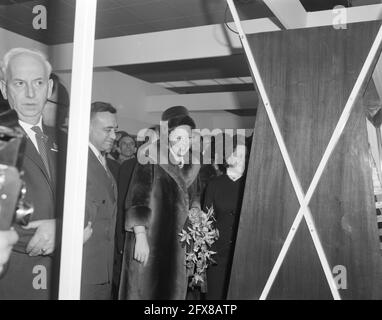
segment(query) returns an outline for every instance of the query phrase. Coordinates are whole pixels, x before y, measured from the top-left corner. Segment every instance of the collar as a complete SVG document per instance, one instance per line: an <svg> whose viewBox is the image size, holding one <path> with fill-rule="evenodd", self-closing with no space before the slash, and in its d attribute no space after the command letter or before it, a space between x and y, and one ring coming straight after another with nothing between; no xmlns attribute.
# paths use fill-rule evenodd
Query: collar
<svg viewBox="0 0 382 320"><path fill-rule="evenodd" d="M127 160L134 159L135 157L135 155L134 155L127 157L121 154L120 154L118 159L114 159L117 161L121 163Z"/></svg>
<svg viewBox="0 0 382 320"><path fill-rule="evenodd" d="M36 126L40 127L40 128L43 132L42 123L42 118L41 116L37 124L33 125L25 122L21 120L18 120L21 127L27 132L33 131L32 128L32 127Z"/></svg>
<svg viewBox="0 0 382 320"><path fill-rule="evenodd" d="M90 148L93 152L97 158L98 160L100 157L104 157L103 156L99 150L90 142L89 141L89 146Z"/></svg>
<svg viewBox="0 0 382 320"><path fill-rule="evenodd" d="M233 169L235 168L228 167L226 173L229 178L233 181L235 182L236 181L242 177L243 176L243 172L239 172L235 170Z"/></svg>

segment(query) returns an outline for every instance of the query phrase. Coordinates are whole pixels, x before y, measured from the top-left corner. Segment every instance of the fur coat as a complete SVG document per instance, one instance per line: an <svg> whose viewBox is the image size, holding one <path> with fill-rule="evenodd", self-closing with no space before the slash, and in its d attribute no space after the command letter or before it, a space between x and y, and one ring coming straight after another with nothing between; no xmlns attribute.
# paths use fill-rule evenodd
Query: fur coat
<svg viewBox="0 0 382 320"><path fill-rule="evenodd" d="M126 200L126 219L125 228L127 232L124 253L119 295L119 299L144 299L148 300L165 299L172 300L185 299L187 290L187 279L185 261L185 248L181 246L179 235L186 221L189 209L193 206L200 206L198 190L198 179L199 165L186 164L182 169L169 161L169 164L149 164L136 166ZM133 229L134 226L145 226L150 250L149 260L145 266L133 259L135 241Z"/></svg>

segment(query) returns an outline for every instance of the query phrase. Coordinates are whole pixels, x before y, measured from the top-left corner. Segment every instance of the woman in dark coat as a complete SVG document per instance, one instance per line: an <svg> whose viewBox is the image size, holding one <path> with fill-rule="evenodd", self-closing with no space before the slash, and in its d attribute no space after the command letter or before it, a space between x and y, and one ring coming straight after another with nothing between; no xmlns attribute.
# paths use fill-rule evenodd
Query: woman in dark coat
<svg viewBox="0 0 382 320"><path fill-rule="evenodd" d="M206 211L212 206L214 210L215 226L219 232L219 238L213 245L211 249L217 253L213 256L217 264L211 265L207 270L207 291L205 298L209 300L225 300L227 296L237 230L241 208L245 182L245 170L246 148L245 144L238 144L234 141L233 151L231 155L227 157L225 174L213 178L209 183L206 189L204 200L204 210Z"/></svg>
<svg viewBox="0 0 382 320"><path fill-rule="evenodd" d="M185 249L181 244L179 235L186 221L189 210L192 206L198 206L196 187L199 165L188 164L184 159L189 154L190 142L189 136L185 137L177 133L179 129L184 129L190 133L190 129L195 128L194 121L189 117L187 109L183 107L174 107L165 111L162 117L162 121L168 121L169 133L169 147L160 149L157 160L162 156L168 156L168 163L142 164L138 163L134 172L127 198L127 211L125 227L127 233L124 253L119 299L144 299L148 300L163 299L186 299L187 281L185 261Z"/></svg>

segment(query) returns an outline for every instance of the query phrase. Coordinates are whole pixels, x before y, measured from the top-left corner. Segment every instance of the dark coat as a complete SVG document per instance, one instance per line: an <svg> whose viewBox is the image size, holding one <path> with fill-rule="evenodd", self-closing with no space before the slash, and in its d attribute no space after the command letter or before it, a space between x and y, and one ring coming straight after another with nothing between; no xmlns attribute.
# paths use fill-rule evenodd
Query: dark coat
<svg viewBox="0 0 382 320"><path fill-rule="evenodd" d="M59 258L57 252L49 256L42 256L30 257L25 251L27 245L34 234L35 229L25 230L18 226L15 226L16 230L19 235L19 240L14 248L7 271L0 280L0 300L7 299L49 299L57 297L57 290L58 279L52 279L54 257ZM23 179L27 187L26 200L33 204L34 210L31 221L46 219L53 219L57 217L58 213L56 205L57 192L56 188L57 176L57 147L53 140L55 131L47 127L43 127L43 131L49 138L47 145L49 164L51 175L50 179L40 156L38 152L29 138L27 138L22 169L24 172ZM43 282L46 275L46 290L40 280L40 275ZM34 289L33 284L42 285L42 289Z"/></svg>
<svg viewBox="0 0 382 320"><path fill-rule="evenodd" d="M107 157L106 159L107 165L118 185L118 178L119 174L120 166L119 162L113 159Z"/></svg>
<svg viewBox="0 0 382 320"><path fill-rule="evenodd" d="M111 283L113 266L114 239L117 205L117 189L115 180L109 170L107 172L91 150L89 148L86 200L85 225L91 220L93 232L90 238L84 245L83 250L82 273L82 284L89 285ZM90 296L82 290L81 296Z"/></svg>
<svg viewBox="0 0 382 320"><path fill-rule="evenodd" d="M133 158L123 162L120 166L118 181L118 208L116 228L116 247L119 252L123 251L124 242L125 236L125 230L124 226L125 222L125 207L126 199L130 184L132 179L133 173L137 163L137 158Z"/></svg>
<svg viewBox="0 0 382 320"><path fill-rule="evenodd" d="M205 199L203 209L206 211L213 206L214 212L214 216L216 220L214 224L219 231L219 239L212 245L211 250L217 252L213 257L217 263L210 266L207 270L207 282L208 290L206 296L207 300L226 300L230 278L236 238L245 184L245 175L234 182L225 174L212 178L206 189Z"/></svg>
<svg viewBox="0 0 382 320"><path fill-rule="evenodd" d="M125 161L120 165L118 175L118 206L116 226L115 239L115 250L113 284L116 298L118 295L118 290L119 286L122 263L123 249L125 241L125 230L124 226L125 222L125 206L126 198L133 172L137 162L137 160L135 157Z"/></svg>
<svg viewBox="0 0 382 320"><path fill-rule="evenodd" d="M119 299L185 299L187 288L187 280L185 262L185 249L181 246L179 235L186 221L191 204L196 198L195 186L200 165L185 165L181 170L177 165L167 164L137 164L131 183L127 198L127 212L125 228L127 232L119 295ZM150 250L149 260L145 267L133 258L135 240L133 230L133 226L143 226L147 227L147 233Z"/></svg>

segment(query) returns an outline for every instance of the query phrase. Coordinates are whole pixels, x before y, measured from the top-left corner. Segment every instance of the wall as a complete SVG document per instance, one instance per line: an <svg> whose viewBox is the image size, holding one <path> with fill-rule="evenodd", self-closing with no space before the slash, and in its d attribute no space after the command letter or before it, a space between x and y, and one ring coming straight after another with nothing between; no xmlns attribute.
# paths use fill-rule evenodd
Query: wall
<svg viewBox="0 0 382 320"><path fill-rule="evenodd" d="M147 97L153 95L165 95L176 94L157 85L154 85L122 73L106 68L95 68L93 76L92 102L97 100L109 102L118 109L118 121L120 129L136 134L140 129L149 127L160 122L160 112L146 112ZM206 111L190 113L199 128L252 128L254 125L254 117L239 117L223 110L210 112ZM70 89L71 73L66 71L57 73L63 81L66 87ZM164 109L173 105L170 102Z"/></svg>
<svg viewBox="0 0 382 320"><path fill-rule="evenodd" d="M118 121L120 129L133 133L150 126L158 121L158 116L145 113L145 101L146 95L153 94L169 94L168 90L160 88L159 87L109 69L103 68L94 70L93 76L92 101L102 101L109 102L118 109ZM70 86L71 74L68 72L58 72L68 89Z"/></svg>
<svg viewBox="0 0 382 320"><path fill-rule="evenodd" d="M136 134L140 129L148 127L159 122L161 112L154 112L150 113L146 112L146 97L153 95L175 95L177 94L163 88L107 68L96 68L94 73L93 84L93 101L99 100L111 102L118 110L118 117L120 129ZM223 110L219 111L213 111L191 112L191 115L199 128L253 128L255 117L239 117ZM48 55L52 52L51 48L41 43L22 36L4 29L0 28L0 54L1 58L9 49L16 47L24 47L37 49ZM70 91L71 73L68 71L60 71L56 73L59 74L68 90ZM56 54L53 59L50 55L49 59L55 64L59 63L60 57ZM163 106L164 109L171 106L171 101L169 101L167 106ZM183 104L187 107L187 103Z"/></svg>

